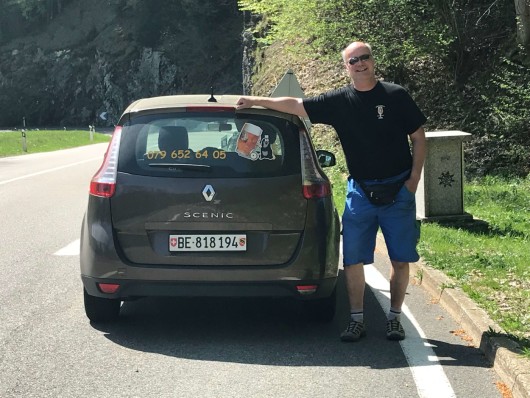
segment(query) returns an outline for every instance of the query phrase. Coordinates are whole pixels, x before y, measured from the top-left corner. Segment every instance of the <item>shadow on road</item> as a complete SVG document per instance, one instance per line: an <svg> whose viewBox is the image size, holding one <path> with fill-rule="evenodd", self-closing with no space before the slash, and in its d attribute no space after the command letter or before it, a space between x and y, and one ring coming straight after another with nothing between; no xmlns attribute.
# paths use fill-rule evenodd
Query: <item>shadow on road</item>
<svg viewBox="0 0 530 398"><path fill-rule="evenodd" d="M372 291L367 287L365 297L365 320L368 330L368 336L358 343L342 343L339 339L340 333L348 323L349 312L342 273L338 282L338 303L335 319L330 323L319 323L308 320L298 303L292 300L247 298L243 299L215 298L186 299L180 298L150 298L124 303L119 322L108 324L93 324L93 327L105 333L105 337L117 344L130 349L186 359L280 366L360 366L378 369L409 367L398 343L387 341L385 337L385 315ZM430 342L446 356L446 352L458 353L458 358L451 358L446 364L456 366L486 366L484 358L477 348L463 346L459 347L438 341Z"/></svg>

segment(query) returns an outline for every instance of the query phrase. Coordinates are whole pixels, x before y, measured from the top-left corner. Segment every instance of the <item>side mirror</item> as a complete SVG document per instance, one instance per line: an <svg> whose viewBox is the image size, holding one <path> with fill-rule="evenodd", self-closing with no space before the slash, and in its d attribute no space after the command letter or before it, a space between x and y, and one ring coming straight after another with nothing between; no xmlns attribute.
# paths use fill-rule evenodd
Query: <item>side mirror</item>
<svg viewBox="0 0 530 398"><path fill-rule="evenodd" d="M334 154L326 150L317 150L316 152L319 164L322 167L328 167L335 166L336 164L336 159Z"/></svg>

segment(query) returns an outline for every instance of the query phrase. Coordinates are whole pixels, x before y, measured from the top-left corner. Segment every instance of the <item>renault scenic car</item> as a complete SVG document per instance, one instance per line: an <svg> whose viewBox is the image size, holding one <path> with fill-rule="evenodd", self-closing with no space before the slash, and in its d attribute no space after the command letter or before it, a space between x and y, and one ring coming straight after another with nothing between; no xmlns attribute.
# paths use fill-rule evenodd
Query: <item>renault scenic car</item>
<svg viewBox="0 0 530 398"><path fill-rule="evenodd" d="M339 254L340 224L333 202L330 183L321 167L335 165L335 156L327 151L315 151L304 122L298 117L258 107L235 111L237 96L194 95L145 98L132 103L123 113L114 132L100 169L91 180L88 207L82 223L80 263L86 315L93 322L111 321L118 318L122 301L152 296L212 297L292 297L301 300L311 316L321 320L330 320L334 317Z"/></svg>

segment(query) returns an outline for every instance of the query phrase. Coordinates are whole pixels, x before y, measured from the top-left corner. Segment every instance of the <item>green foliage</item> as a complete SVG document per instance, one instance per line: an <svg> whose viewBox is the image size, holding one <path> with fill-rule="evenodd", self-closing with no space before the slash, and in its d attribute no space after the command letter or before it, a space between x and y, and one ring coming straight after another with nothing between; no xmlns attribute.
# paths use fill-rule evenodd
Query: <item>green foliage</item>
<svg viewBox="0 0 530 398"><path fill-rule="evenodd" d="M269 44L275 40L285 40L288 42L297 42L299 39L306 40L313 36L315 30L318 29L314 16L317 11L317 7L320 2L317 0L303 0L299 1L277 0L239 0L240 9L264 16L267 26L259 25L256 33L262 36L257 40L263 44Z"/></svg>
<svg viewBox="0 0 530 398"><path fill-rule="evenodd" d="M469 132L475 133L476 138L471 142L466 151L471 160L468 164L467 174L471 176L493 174L524 177L530 173L530 97L530 68L519 60L513 60L502 56L498 61L494 72L484 83L480 80L470 84L471 90L474 94L472 100L476 105L475 114L468 119Z"/></svg>
<svg viewBox="0 0 530 398"><path fill-rule="evenodd" d="M499 101L489 108L494 112L494 119L497 126L506 131L512 130L514 127L520 129L529 128L530 114L530 93L527 88L530 86L530 68L512 61L506 58L501 58L499 72L494 73L492 83L498 87L499 93Z"/></svg>
<svg viewBox="0 0 530 398"><path fill-rule="evenodd" d="M314 43L318 47L323 51L332 54L339 51L352 41L357 40L367 41L372 44L377 60L378 66L382 74L394 80L400 80L404 73L411 65L433 57L440 59L444 56L446 44L452 40L446 34L444 27L438 19L433 8L426 3L406 0L365 1L355 0L340 0L336 2L323 2L318 9L317 17L320 22Z"/></svg>
<svg viewBox="0 0 530 398"><path fill-rule="evenodd" d="M286 51L295 51L300 62L308 62L316 58L339 60L341 50L353 40L368 41L373 47L377 71L381 78L406 86L428 117L427 130L461 130L472 134L472 141L466 143L466 172L468 176L495 174L524 177L530 172L530 55L523 49L515 46L515 12L513 0L431 0L424 2L415 0L302 0L294 2L290 0L238 0L242 9L261 15L263 19L254 32L263 47L275 42L286 43ZM259 65L262 72L266 65Z"/></svg>
<svg viewBox="0 0 530 398"><path fill-rule="evenodd" d="M358 0L303 0L294 2L289 0L238 0L242 9L264 15L270 28L260 42L267 44L277 40L293 43L307 43L314 52L320 55L336 57L339 52L353 40L369 41L377 52L378 64L382 70L390 70L397 75L412 62L416 62L420 59L430 57L434 54L438 57L443 56L447 45L452 39L447 34L447 30L437 16L435 9L426 3L409 0L366 1Z"/></svg>

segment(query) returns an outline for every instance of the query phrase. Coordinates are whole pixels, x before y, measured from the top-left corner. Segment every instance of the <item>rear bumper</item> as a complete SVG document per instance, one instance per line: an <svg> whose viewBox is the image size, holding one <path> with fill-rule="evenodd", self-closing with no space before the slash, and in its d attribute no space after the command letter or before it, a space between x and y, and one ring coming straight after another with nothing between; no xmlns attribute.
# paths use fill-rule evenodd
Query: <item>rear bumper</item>
<svg viewBox="0 0 530 398"><path fill-rule="evenodd" d="M208 282L156 281L94 278L82 275L83 284L88 294L98 297L126 300L141 297L161 296L170 297L291 297L306 300L325 298L331 296L336 285L337 278L328 278L316 281L308 280L300 280L257 282ZM98 288L98 283L114 283L120 285L119 289L113 294L104 293ZM315 285L317 289L313 292L307 292L301 293L296 287L301 285L305 286Z"/></svg>
<svg viewBox="0 0 530 398"><path fill-rule="evenodd" d="M119 249L110 220L110 207L107 199L92 198L97 205L90 206L82 224L80 261L81 277L86 290L92 296L124 299L148 296L161 296L276 297L295 297L303 299L317 299L331 296L335 286L338 274L339 250L339 219L327 213L332 211L331 207L319 206L319 211L312 211L316 218L310 220L293 259L286 264L247 266L211 266L189 265L132 264L127 261ZM115 294L105 294L97 287L97 283L115 283L121 286ZM297 285L317 285L315 293L301 294L297 289ZM330 220L324 223L321 219Z"/></svg>

